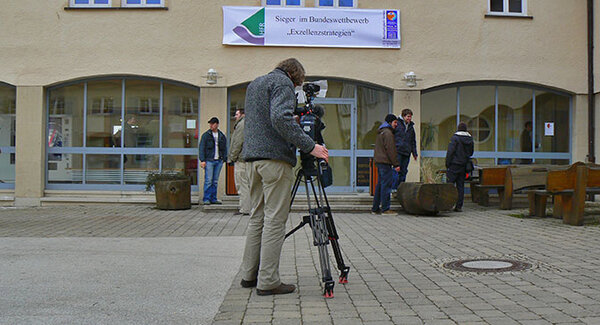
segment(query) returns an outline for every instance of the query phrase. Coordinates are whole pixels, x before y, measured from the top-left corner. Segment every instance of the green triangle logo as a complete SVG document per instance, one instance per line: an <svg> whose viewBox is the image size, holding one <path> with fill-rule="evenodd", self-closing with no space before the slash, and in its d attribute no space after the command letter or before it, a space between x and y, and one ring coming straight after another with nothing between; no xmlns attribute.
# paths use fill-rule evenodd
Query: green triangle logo
<svg viewBox="0 0 600 325"><path fill-rule="evenodd" d="M242 22L241 25L245 26L252 35L259 36L264 36L265 16L265 8L263 8Z"/></svg>

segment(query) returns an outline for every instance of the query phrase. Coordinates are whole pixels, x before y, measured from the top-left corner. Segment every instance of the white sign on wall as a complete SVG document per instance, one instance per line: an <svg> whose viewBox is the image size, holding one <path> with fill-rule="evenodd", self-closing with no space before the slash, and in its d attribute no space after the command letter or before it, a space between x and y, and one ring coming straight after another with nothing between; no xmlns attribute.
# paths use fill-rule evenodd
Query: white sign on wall
<svg viewBox="0 0 600 325"><path fill-rule="evenodd" d="M399 11L394 9L379 9L375 10L359 9L327 9L319 8L241 7L223 6L223 44L232 45L263 46L337 47L360 48L400 48L400 18Z"/></svg>
<svg viewBox="0 0 600 325"><path fill-rule="evenodd" d="M554 122L545 122L544 125L544 135L547 136L554 136Z"/></svg>

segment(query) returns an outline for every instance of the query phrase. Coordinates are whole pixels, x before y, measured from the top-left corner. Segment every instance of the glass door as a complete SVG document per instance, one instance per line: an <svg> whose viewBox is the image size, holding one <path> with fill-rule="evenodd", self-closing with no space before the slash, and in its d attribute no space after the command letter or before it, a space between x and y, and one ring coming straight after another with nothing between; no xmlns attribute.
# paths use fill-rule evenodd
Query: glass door
<svg viewBox="0 0 600 325"><path fill-rule="evenodd" d="M333 185L328 188L328 192L356 192L356 162L356 103L355 99L341 98L317 98L314 102L321 105L325 108L325 113L322 119L326 126L322 133L326 145L329 151L329 163L333 172Z"/></svg>

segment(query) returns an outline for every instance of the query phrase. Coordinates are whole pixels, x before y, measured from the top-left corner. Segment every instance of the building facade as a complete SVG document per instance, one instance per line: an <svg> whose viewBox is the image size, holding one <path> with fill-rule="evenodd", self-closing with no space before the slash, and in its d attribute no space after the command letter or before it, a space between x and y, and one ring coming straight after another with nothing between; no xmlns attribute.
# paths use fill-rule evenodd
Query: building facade
<svg viewBox="0 0 600 325"><path fill-rule="evenodd" d="M418 181L422 164L441 168L448 142L459 121L467 122L475 140L475 156L480 164L536 163L566 164L587 159L590 141L598 137L597 128L590 140L589 125L597 125L598 114L589 124L588 7L585 1L543 0L368 1L364 0L234 0L205 1L189 0L24 0L2 5L0 36L0 189L7 204L37 205L50 195L91 195L98 193L142 193L147 172L161 170L183 171L191 175L196 192L204 176L197 166L198 135L208 129L207 121L214 115L221 120L221 131L231 134L235 109L243 107L246 85L256 77L269 72L281 60L293 56L305 64L307 79L327 86L326 96L315 99L326 109L324 138L330 151L334 178L332 192L347 193L366 192L376 129L387 113L399 114L405 107L413 110L420 157L409 164L409 181ZM352 16L353 11L397 9L400 48L349 47L335 43L318 47L299 43L282 46L224 45L225 7L264 7L284 10L293 15L308 10L313 13L337 11ZM219 190L224 193L226 177L223 171ZM596 43L599 23L593 24ZM208 72L211 68L217 73L214 79ZM594 50L594 64L600 55ZM591 146L598 152L598 141Z"/></svg>

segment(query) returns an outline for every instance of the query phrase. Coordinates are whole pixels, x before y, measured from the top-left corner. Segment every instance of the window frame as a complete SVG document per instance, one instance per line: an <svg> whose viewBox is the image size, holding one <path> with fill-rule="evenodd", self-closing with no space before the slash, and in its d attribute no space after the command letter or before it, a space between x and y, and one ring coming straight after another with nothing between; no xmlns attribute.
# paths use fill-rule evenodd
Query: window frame
<svg viewBox="0 0 600 325"><path fill-rule="evenodd" d="M0 81L0 87L8 88L14 92L14 103L12 100L9 104L9 109L8 114L4 114L4 116L10 116L11 120L10 125L10 137L14 137L14 144L11 140L7 146L0 146L1 152L4 154L9 154L9 168L16 168L16 114L17 112L16 97L17 87L13 85ZM16 181L16 169L15 170L14 178L12 181L8 181L0 183L0 189L7 190L14 190Z"/></svg>
<svg viewBox="0 0 600 325"><path fill-rule="evenodd" d="M340 6L339 3L340 0L333 0L333 5L331 6L321 6L319 3L320 0L315 0L315 7L320 8L339 8L350 9L357 8L358 6L358 0L351 0L353 1L353 5L352 7L344 6Z"/></svg>
<svg viewBox="0 0 600 325"><path fill-rule="evenodd" d="M280 4L278 5L269 5L267 4L267 0L261 0L261 5L264 7L289 7L296 8L305 7L305 0L300 0L300 4L298 5L289 5L285 2L288 0L280 0Z"/></svg>
<svg viewBox="0 0 600 325"><path fill-rule="evenodd" d="M460 122L462 113L460 105L461 88L471 86L494 86L495 90L494 109L495 113L494 130L491 131L495 139L494 150L490 151L476 151L471 158L482 159L494 159L494 164L500 164L499 161L503 159L534 159L532 161L548 159L569 161L569 164L573 162L574 148L572 138L574 131L574 95L542 86L525 83L502 81L493 82L487 81L476 81L472 82L463 82L444 85L427 89L421 91L421 95L449 88L456 90L456 125ZM536 112L537 106L536 100L537 92L550 93L566 97L569 103L569 123L569 148L567 152L540 152L503 151L498 149L498 105L499 107L498 98L499 94L498 90L500 86L519 87L532 91L532 121L534 126L533 131L535 135ZM426 150L420 147L420 153L422 158L445 158L446 150Z"/></svg>
<svg viewBox="0 0 600 325"><path fill-rule="evenodd" d="M121 7L135 7L133 8L155 7L160 8L165 7L165 0L158 0L161 2L158 4L147 4L147 0L140 0L141 3L139 4L130 4L126 2L129 0L121 0Z"/></svg>
<svg viewBox="0 0 600 325"><path fill-rule="evenodd" d="M165 120L163 95L167 86L175 86L190 89L198 92L198 98L196 103L198 111L189 117L195 117L197 128L200 117L200 101L201 95L199 87L182 82L157 78L138 76L107 76L69 82L47 88L46 97L46 112L45 133L49 134L49 122L53 115L68 116L59 110L52 112L55 107L50 101L53 91L73 85L83 85L83 108L82 112L83 120L81 133L83 137L81 146L50 146L46 141L45 170L45 190L96 190L143 191L146 185L128 182L126 174L128 168L124 164L124 155L130 155L136 159L142 156L155 156L159 158L158 171L168 170L163 164L164 157L175 156L190 156L197 160L198 147L173 147L165 146L164 142L163 131L166 127L163 121ZM87 83L104 80L121 80L121 109L120 116L121 124L119 129L123 130L126 113L126 82L130 80L141 81L156 81L160 83L159 119L158 147L126 147L122 136L121 142L114 147L102 147L88 146L87 133L87 118L90 107L87 99L88 93ZM66 155L64 154L81 155L82 164L81 171L81 183L64 183L51 181L49 177L50 173L49 164L51 155ZM89 155L112 155L120 157L120 166L117 170L119 174L119 183L98 183L94 180L86 178L86 174L91 169L88 165L88 159ZM201 181L200 168L197 168L194 178ZM193 192L199 191L200 187L196 184L191 187ZM5 185L0 183L0 190ZM16 152L12 149L5 152ZM58 104L64 104L64 100Z"/></svg>
<svg viewBox="0 0 600 325"><path fill-rule="evenodd" d="M509 9L509 0L503 0L503 10L502 12L498 11L492 11L492 3L491 5L492 0L488 0L488 10L487 15L500 16L527 16L527 0L521 0L521 12L510 12Z"/></svg>
<svg viewBox="0 0 600 325"><path fill-rule="evenodd" d="M86 0L89 2L86 4L78 4L77 5L76 0L69 0L69 7L84 8L108 8L112 7L112 0L107 0L108 4L97 4L96 5L95 0Z"/></svg>

